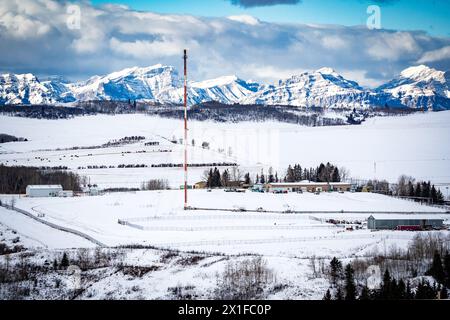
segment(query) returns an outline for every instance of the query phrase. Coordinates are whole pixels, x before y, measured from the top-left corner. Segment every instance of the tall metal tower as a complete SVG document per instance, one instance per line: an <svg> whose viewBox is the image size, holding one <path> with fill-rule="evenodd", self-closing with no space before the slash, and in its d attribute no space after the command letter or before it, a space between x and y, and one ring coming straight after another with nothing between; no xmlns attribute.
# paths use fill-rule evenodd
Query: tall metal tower
<svg viewBox="0 0 450 320"><path fill-rule="evenodd" d="M186 210L188 206L187 201L188 203L188 185L187 181L188 177L188 171L187 144L187 90L187 51L188 50L184 49L184 57L183 55L184 63L184 209Z"/></svg>

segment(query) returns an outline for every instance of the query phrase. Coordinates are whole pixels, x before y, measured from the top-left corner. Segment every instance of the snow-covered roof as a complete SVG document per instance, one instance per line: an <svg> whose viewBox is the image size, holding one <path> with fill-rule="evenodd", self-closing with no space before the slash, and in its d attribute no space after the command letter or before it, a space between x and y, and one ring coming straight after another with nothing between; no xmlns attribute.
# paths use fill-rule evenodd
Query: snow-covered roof
<svg viewBox="0 0 450 320"><path fill-rule="evenodd" d="M432 214L434 213L426 214L427 213L421 214L417 214L405 212L406 213L398 214L374 214L368 217L372 217L376 220L446 220L439 214Z"/></svg>
<svg viewBox="0 0 450 320"><path fill-rule="evenodd" d="M62 189L62 186L60 185L28 185L27 188L34 189Z"/></svg>
<svg viewBox="0 0 450 320"><path fill-rule="evenodd" d="M351 183L341 182L328 182L330 183L324 182L318 182L306 181L302 181L300 182L286 182L272 183L268 183L272 186L289 186L308 185L324 185L324 186L329 184L332 185L351 185Z"/></svg>

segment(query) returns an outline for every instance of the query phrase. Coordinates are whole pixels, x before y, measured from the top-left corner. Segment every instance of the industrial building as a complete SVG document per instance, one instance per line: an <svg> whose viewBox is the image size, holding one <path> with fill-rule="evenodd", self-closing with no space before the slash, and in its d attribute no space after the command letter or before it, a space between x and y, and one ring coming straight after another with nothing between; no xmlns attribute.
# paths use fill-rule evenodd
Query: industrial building
<svg viewBox="0 0 450 320"><path fill-rule="evenodd" d="M57 197L59 192L63 191L63 187L60 185L28 185L26 188L26 195L29 197Z"/></svg>
<svg viewBox="0 0 450 320"><path fill-rule="evenodd" d="M73 195L73 191L71 190L63 190L63 187L60 185L28 185L26 188L26 195L29 197L72 197Z"/></svg>
<svg viewBox="0 0 450 320"><path fill-rule="evenodd" d="M384 217L380 218L372 215L368 218L367 225L368 229L377 230L417 230L436 229L440 229L444 227L444 219L431 219L414 215L410 218L400 217L396 217L388 218Z"/></svg>
<svg viewBox="0 0 450 320"><path fill-rule="evenodd" d="M302 181L300 182L291 182L271 183L267 184L267 188L269 192L283 191L294 192L300 192L298 191L307 192L315 192L320 191L318 192L339 191L349 191L352 189L352 185L350 183L342 182L320 182Z"/></svg>

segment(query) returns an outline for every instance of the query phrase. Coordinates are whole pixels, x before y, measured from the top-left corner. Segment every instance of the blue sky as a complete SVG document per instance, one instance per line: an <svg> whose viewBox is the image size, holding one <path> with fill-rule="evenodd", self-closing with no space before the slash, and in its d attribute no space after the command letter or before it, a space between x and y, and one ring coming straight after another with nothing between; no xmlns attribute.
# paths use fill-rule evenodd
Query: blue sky
<svg viewBox="0 0 450 320"><path fill-rule="evenodd" d="M122 4L136 10L151 11L160 13L185 14L207 17L218 17L242 14L252 15L263 21L283 23L300 23L335 24L348 26L361 25L365 24L368 16L366 12L368 5L377 4L381 9L382 28L400 30L423 30L432 35L450 37L450 1L446 0L323 0L303 0L291 5L284 4L280 5L247 7L232 4L231 0L108 0L92 0L93 5L100 5L108 3Z"/></svg>

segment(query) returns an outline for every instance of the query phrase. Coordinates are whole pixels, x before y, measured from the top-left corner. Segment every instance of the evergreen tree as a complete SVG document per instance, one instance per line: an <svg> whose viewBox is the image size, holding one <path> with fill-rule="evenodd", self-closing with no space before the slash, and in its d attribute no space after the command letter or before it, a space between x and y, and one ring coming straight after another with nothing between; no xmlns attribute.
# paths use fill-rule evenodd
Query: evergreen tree
<svg viewBox="0 0 450 320"><path fill-rule="evenodd" d="M323 298L323 300L328 300L326 301L332 300L331 294L329 289L328 288Z"/></svg>
<svg viewBox="0 0 450 320"><path fill-rule="evenodd" d="M443 284L445 281L445 275L444 270L442 264L441 257L438 251L436 250L434 254L432 264L430 268L427 272L426 274L432 276L438 283Z"/></svg>
<svg viewBox="0 0 450 320"><path fill-rule="evenodd" d="M415 296L416 299L436 299L437 294L437 290L431 286L429 282L423 279L422 279L417 288Z"/></svg>
<svg viewBox="0 0 450 320"><path fill-rule="evenodd" d="M261 184L265 184L266 183L266 179L262 170L261 173L260 180Z"/></svg>
<svg viewBox="0 0 450 320"><path fill-rule="evenodd" d="M391 297L392 292L391 291L391 284L392 280L389 272L388 269L386 269L383 277L383 281L380 290L380 298L384 300L389 300Z"/></svg>
<svg viewBox="0 0 450 320"><path fill-rule="evenodd" d="M398 281L398 299L406 299L406 285L403 279L400 279L399 283Z"/></svg>
<svg viewBox="0 0 450 320"><path fill-rule="evenodd" d="M349 264L348 263L345 269L345 292L346 292L345 296L345 300L355 300L356 298L356 287L354 279L354 271L351 265Z"/></svg>
<svg viewBox="0 0 450 320"><path fill-rule="evenodd" d="M221 178L220 171L216 168L214 168L213 175L213 187L220 187L222 186L221 182Z"/></svg>
<svg viewBox="0 0 450 320"><path fill-rule="evenodd" d="M447 252L444 258L444 268L445 280L445 284L447 288L450 288L450 253L448 252Z"/></svg>
<svg viewBox="0 0 450 320"><path fill-rule="evenodd" d="M58 263L56 259L56 257L53 262L53 268L54 270L58 270Z"/></svg>
<svg viewBox="0 0 450 320"><path fill-rule="evenodd" d="M208 188L212 188L213 186L213 169L210 169L208 174L207 185Z"/></svg>
<svg viewBox="0 0 450 320"><path fill-rule="evenodd" d="M290 164L287 169L286 178L286 182L294 182L295 180L294 175L294 171Z"/></svg>
<svg viewBox="0 0 450 320"><path fill-rule="evenodd" d="M440 291L440 299L445 300L449 299L448 298L448 291L446 287L444 286L443 286Z"/></svg>
<svg viewBox="0 0 450 320"><path fill-rule="evenodd" d="M230 180L229 178L229 174L227 168L222 174L221 181L221 185L225 187L228 186Z"/></svg>
<svg viewBox="0 0 450 320"><path fill-rule="evenodd" d="M335 167L332 173L331 180L331 182L340 182L340 176L339 171L337 167Z"/></svg>
<svg viewBox="0 0 450 320"><path fill-rule="evenodd" d="M336 257L332 257L334 258L330 261L330 273L332 284L336 285L338 279L341 278L342 270L342 263Z"/></svg>
<svg viewBox="0 0 450 320"><path fill-rule="evenodd" d="M250 174L248 173L246 173L244 177L244 183L248 185L251 184Z"/></svg>
<svg viewBox="0 0 450 320"><path fill-rule="evenodd" d="M437 203L437 193L436 189L434 185L432 185L430 192L430 196L432 203Z"/></svg>
<svg viewBox="0 0 450 320"><path fill-rule="evenodd" d="M66 269L69 265L69 260L67 255L66 252L64 252L61 260L60 265L62 269Z"/></svg>
<svg viewBox="0 0 450 320"><path fill-rule="evenodd" d="M370 300L370 292L367 286L363 286L362 291L361 289L361 293L358 299L361 300Z"/></svg>
<svg viewBox="0 0 450 320"><path fill-rule="evenodd" d="M422 190L420 182L418 182L417 181L416 186L414 190L414 196L417 197L421 197L422 195L422 191L420 190Z"/></svg>
<svg viewBox="0 0 450 320"><path fill-rule="evenodd" d="M343 300L343 296L342 291L340 287L338 287L336 291L335 297L335 301L336 300L340 301Z"/></svg>

